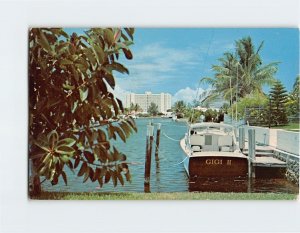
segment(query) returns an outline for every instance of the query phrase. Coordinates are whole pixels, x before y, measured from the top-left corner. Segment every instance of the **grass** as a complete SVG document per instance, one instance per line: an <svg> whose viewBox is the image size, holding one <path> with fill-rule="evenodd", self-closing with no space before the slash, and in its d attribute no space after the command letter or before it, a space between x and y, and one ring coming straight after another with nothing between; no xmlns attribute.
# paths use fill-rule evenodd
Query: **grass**
<svg viewBox="0 0 300 233"><path fill-rule="evenodd" d="M292 131L299 131L300 129L300 124L298 123L289 123L288 125L280 126L273 126L270 128L278 129L282 129Z"/></svg>
<svg viewBox="0 0 300 233"><path fill-rule="evenodd" d="M37 197L32 197L32 199L41 200L296 200L299 196L296 194L264 193L224 193L196 192L185 192L163 193L98 193L95 192L91 193L85 193L57 192L43 192Z"/></svg>

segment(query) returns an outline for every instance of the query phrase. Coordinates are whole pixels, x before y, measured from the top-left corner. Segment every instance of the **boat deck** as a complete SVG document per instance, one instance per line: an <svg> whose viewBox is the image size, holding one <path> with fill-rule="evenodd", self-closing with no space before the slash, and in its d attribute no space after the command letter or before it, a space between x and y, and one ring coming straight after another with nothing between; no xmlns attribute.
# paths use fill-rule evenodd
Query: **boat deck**
<svg viewBox="0 0 300 233"><path fill-rule="evenodd" d="M212 157L216 156L221 157L231 157L244 158L248 158L247 156L241 153L237 152L231 152L213 151L205 151L201 152L193 152L191 156L190 154L190 157L204 157L208 156ZM185 141L183 138L180 142L180 145L183 151L187 154L189 154L190 150L186 149L185 145Z"/></svg>
<svg viewBox="0 0 300 233"><path fill-rule="evenodd" d="M256 156L254 160L252 161L251 162L254 167L281 167L283 168L287 166L285 162L275 158L269 155L267 156ZM215 156L220 156L229 157L231 156L243 158L248 158L247 153L247 147L245 152L244 150L245 154L241 153L231 152L213 152L209 151L201 152L194 152L190 157ZM263 155L262 151L267 150L268 152L271 148L267 146L256 146L257 153ZM180 146L187 155L190 151L189 150L185 148L185 141L183 138L180 142Z"/></svg>

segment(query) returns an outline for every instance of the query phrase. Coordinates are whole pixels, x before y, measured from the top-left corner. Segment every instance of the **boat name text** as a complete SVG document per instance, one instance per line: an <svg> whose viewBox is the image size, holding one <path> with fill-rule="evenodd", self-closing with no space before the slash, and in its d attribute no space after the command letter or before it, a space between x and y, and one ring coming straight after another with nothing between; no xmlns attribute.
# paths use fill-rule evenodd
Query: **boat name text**
<svg viewBox="0 0 300 233"><path fill-rule="evenodd" d="M223 160L221 159L206 159L205 163L208 165L221 165L223 164ZM227 160L226 163L226 165L231 166L231 160Z"/></svg>

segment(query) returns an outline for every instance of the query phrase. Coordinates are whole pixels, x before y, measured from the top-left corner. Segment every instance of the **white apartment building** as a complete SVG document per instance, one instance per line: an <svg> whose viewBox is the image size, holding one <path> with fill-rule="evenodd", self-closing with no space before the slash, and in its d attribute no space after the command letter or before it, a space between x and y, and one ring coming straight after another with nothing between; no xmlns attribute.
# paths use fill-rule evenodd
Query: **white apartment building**
<svg viewBox="0 0 300 233"><path fill-rule="evenodd" d="M171 94L167 93L153 94L150 92L145 92L145 94L139 94L131 93L126 95L125 103L125 107L128 108L130 107L131 103L136 104L137 104L142 108L143 112L147 112L149 107L151 103L155 103L158 107L158 111L164 113L166 113L168 109L171 109Z"/></svg>

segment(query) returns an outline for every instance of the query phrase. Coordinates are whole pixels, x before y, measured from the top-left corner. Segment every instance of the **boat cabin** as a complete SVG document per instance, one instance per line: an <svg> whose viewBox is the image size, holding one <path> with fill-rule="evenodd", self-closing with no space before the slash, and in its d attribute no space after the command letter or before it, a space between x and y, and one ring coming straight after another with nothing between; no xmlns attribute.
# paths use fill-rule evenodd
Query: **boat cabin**
<svg viewBox="0 0 300 233"><path fill-rule="evenodd" d="M221 126L215 123L201 123L193 125L189 128L187 145L190 145L192 152L213 151L217 151L232 152L237 149L236 141L233 127L229 125L225 124Z"/></svg>

